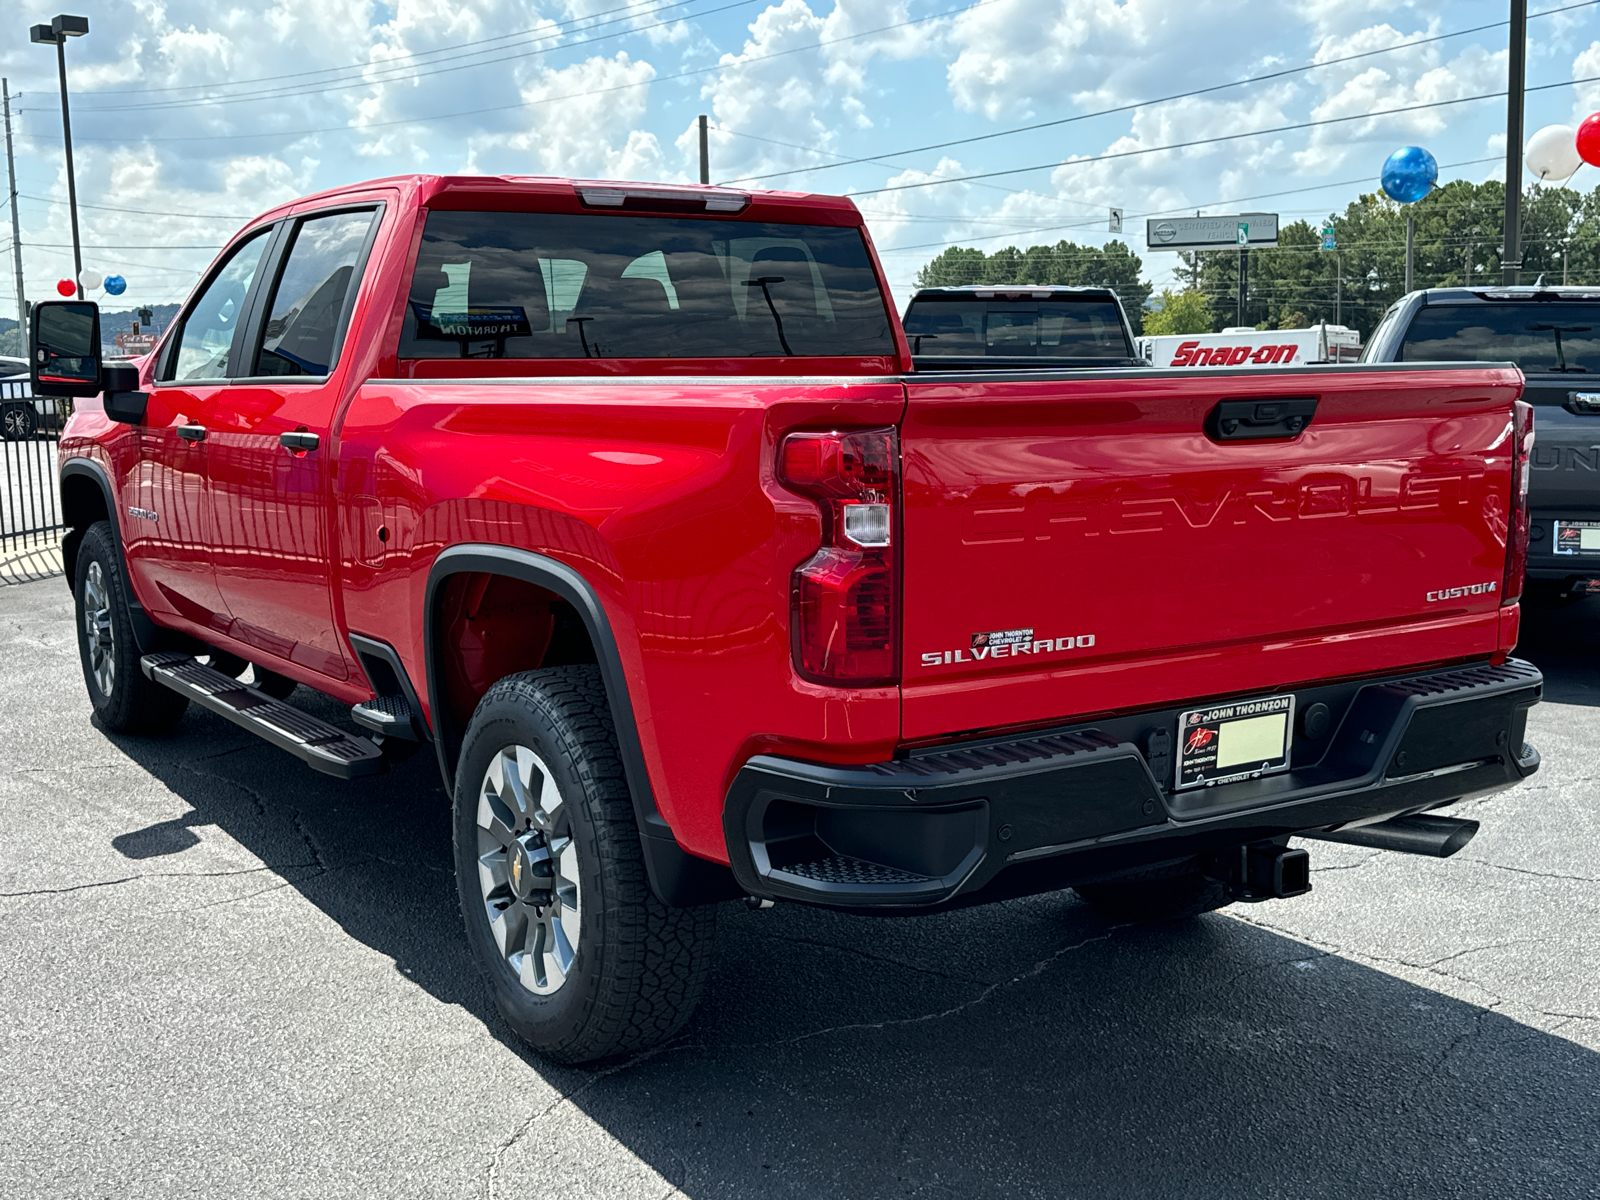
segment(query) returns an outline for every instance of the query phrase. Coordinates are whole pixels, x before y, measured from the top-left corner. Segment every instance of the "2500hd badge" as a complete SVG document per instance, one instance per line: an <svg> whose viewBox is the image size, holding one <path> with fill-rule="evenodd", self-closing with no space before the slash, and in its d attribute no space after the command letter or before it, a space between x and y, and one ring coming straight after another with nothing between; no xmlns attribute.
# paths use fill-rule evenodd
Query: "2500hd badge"
<svg viewBox="0 0 1600 1200"><path fill-rule="evenodd" d="M921 666L928 667L966 663L1026 654L1035 655L1054 654L1095 647L1096 635L1092 634L1036 639L1032 628L972 633L970 647L953 650L926 652L921 655Z"/></svg>

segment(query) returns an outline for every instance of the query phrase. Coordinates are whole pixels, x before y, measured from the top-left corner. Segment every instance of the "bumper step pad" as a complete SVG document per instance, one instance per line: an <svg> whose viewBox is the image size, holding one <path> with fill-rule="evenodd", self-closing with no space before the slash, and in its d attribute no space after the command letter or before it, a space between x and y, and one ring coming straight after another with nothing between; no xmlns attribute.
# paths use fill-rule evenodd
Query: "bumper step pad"
<svg viewBox="0 0 1600 1200"><path fill-rule="evenodd" d="M344 778L380 773L388 767L380 748L368 739L353 735L261 692L183 653L148 654L141 659L141 669L148 678L188 697L193 702L221 716L295 756L320 772Z"/></svg>
<svg viewBox="0 0 1600 1200"><path fill-rule="evenodd" d="M413 741L421 740L416 731L410 704L403 695L383 695L353 706L351 710L352 719L358 724L376 734Z"/></svg>

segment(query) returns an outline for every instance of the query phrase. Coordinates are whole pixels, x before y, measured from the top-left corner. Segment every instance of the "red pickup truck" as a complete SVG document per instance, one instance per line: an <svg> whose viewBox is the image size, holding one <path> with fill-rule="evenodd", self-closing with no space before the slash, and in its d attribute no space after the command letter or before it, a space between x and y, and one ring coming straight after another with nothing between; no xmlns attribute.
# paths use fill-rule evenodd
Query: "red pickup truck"
<svg viewBox="0 0 1600 1200"><path fill-rule="evenodd" d="M797 901L859 912L927 911L1070 886L1115 918L1171 917L1310 889L1304 836L1448 855L1477 827L1428 810L1514 785L1539 765L1523 731L1542 677L1515 658L1532 423L1514 367L1471 364L1220 370L916 371L858 210L842 197L551 179L415 176L347 187L270 210L230 241L153 354L136 367L100 363L93 305L40 304L30 346L36 387L83 397L61 441L60 470L85 681L98 719L112 732L163 730L198 703L334 776L360 776L430 746L454 800L456 865L467 936L507 1021L536 1048L564 1062L604 1058L661 1040L682 1025L705 984L715 900ZM287 703L298 685L350 704L351 723L337 728Z"/></svg>

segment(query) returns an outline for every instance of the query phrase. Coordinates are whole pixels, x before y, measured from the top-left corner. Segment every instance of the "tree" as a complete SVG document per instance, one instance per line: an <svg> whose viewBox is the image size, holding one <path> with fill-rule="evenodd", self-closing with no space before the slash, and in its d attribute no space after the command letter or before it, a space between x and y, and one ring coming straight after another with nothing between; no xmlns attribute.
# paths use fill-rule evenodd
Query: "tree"
<svg viewBox="0 0 1600 1200"><path fill-rule="evenodd" d="M1042 245L1022 250L1010 246L987 255L974 248L951 247L923 267L916 277L918 287L957 286L972 284L1013 284L1054 286L1103 286L1113 289L1121 299L1136 334L1142 331L1143 305L1153 288L1141 279L1142 261L1123 243L1115 240L1103 246L1080 246L1064 240L1052 246Z"/></svg>
<svg viewBox="0 0 1600 1200"><path fill-rule="evenodd" d="M1175 295L1169 289L1161 292L1161 309L1145 314L1143 332L1151 335L1204 333L1213 331L1212 315L1204 294L1197 290L1189 289Z"/></svg>
<svg viewBox="0 0 1600 1200"><path fill-rule="evenodd" d="M1390 304L1404 292L1406 219L1414 219L1413 288L1498 286L1501 281L1501 240L1505 191L1503 183L1452 181L1412 206L1399 206L1381 194L1365 194L1322 223L1334 227L1337 251L1321 251L1320 229L1302 221L1281 227L1278 248L1250 250L1245 324L1285 329L1336 319L1368 336ZM1600 284L1600 187L1587 194L1535 185L1525 193L1521 217L1522 281L1531 285L1542 274L1548 284L1561 283L1564 251L1570 284ZM1226 250L1181 254L1183 265L1173 273L1187 285L1197 279L1217 327L1237 323L1238 251Z"/></svg>

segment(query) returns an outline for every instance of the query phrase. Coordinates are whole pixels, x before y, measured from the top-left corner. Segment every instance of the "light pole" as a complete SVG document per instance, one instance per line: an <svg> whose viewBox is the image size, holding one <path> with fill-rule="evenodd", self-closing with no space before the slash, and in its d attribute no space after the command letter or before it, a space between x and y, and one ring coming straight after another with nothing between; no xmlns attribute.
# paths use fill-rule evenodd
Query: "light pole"
<svg viewBox="0 0 1600 1200"><path fill-rule="evenodd" d="M64 15L56 15L50 24L34 25L30 31L31 41L37 44L51 44L57 47L71 229L74 259L73 281L78 299L83 299L83 289L79 277L82 273L81 250L75 188L75 177L71 137L65 55L64 50L67 38L86 35L90 29L87 17Z"/></svg>
<svg viewBox="0 0 1600 1200"><path fill-rule="evenodd" d="M1502 283L1509 286L1517 283L1521 266L1520 229L1520 196L1522 164L1524 103L1527 30L1527 0L1510 0L1509 62L1507 100L1506 186L1503 230Z"/></svg>

